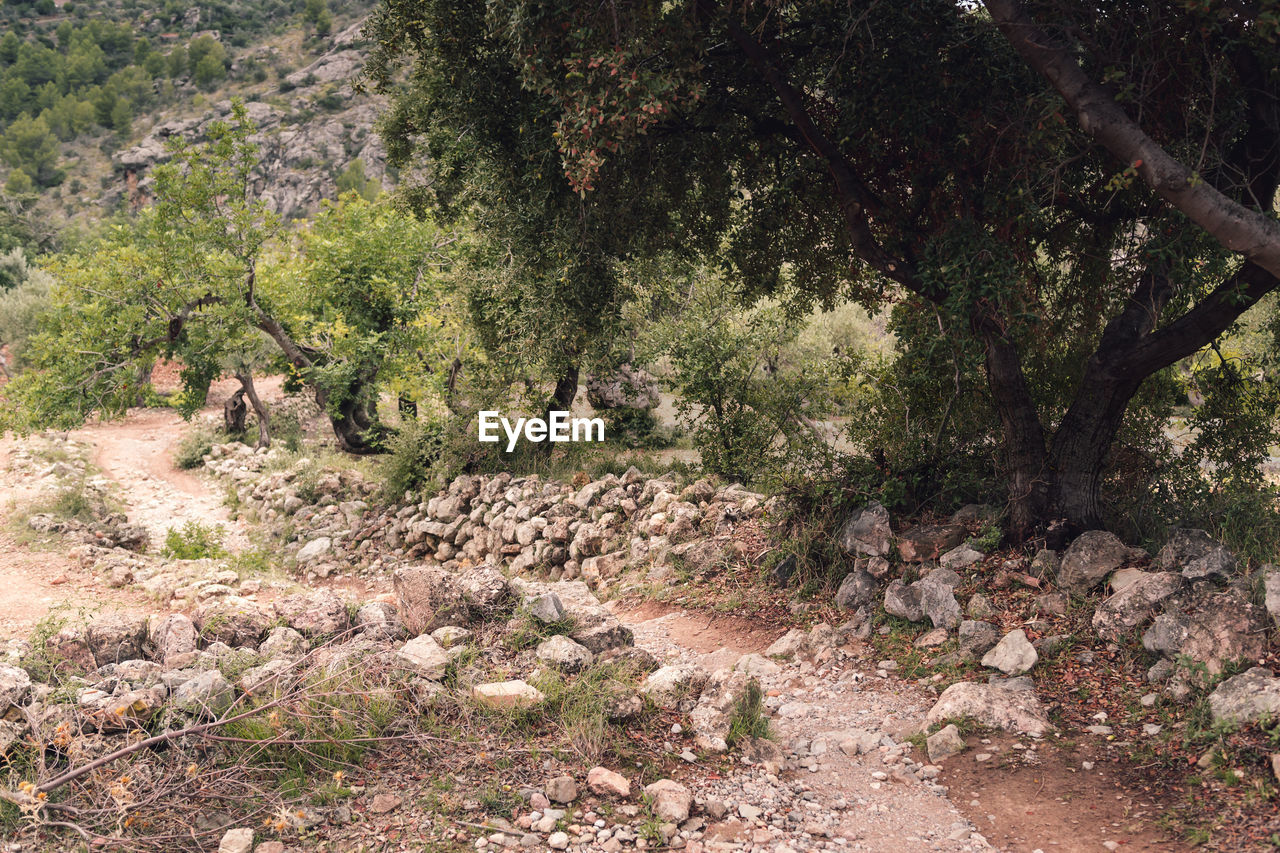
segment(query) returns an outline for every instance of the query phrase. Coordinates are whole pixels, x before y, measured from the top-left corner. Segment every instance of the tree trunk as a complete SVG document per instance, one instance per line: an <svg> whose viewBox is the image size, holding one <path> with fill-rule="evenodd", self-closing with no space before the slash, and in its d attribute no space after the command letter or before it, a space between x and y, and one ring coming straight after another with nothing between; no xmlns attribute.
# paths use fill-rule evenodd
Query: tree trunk
<svg viewBox="0 0 1280 853"><path fill-rule="evenodd" d="M224 404L224 431L231 435L240 435L245 431L246 425L247 406L244 401L245 390L241 388L231 395Z"/></svg>
<svg viewBox="0 0 1280 853"><path fill-rule="evenodd" d="M258 426L259 435L257 444L258 448L269 447L271 442L269 422L269 411L257 394L251 373L247 371L243 373L237 373L236 377L240 382L244 393L248 398L254 411ZM242 431L243 429L243 416L242 418Z"/></svg>
<svg viewBox="0 0 1280 853"><path fill-rule="evenodd" d="M577 394L579 382L579 367L576 362L569 365L556 383L551 400L548 406L548 417L551 411L569 411Z"/></svg>
<svg viewBox="0 0 1280 853"><path fill-rule="evenodd" d="M1002 425L1009 495L1009 531L1014 540L1026 539L1043 517L1049 486L1046 447L1043 428L1024 376L1017 348L989 317L975 322L986 349L985 366L992 400Z"/></svg>

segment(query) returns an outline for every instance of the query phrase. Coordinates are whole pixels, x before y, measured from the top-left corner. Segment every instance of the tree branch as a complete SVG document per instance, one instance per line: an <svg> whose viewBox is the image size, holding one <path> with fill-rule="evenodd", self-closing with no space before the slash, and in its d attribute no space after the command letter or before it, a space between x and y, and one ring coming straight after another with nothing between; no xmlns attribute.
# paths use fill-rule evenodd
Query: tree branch
<svg viewBox="0 0 1280 853"><path fill-rule="evenodd" d="M1234 201L1196 175L1151 138L1123 110L1108 91L1091 80L1068 51L1056 45L1015 0L983 0L1000 31L1029 65L1047 79L1075 112L1082 128L1127 166L1131 166L1154 191L1225 246L1274 276L1280 276L1280 225L1260 212Z"/></svg>

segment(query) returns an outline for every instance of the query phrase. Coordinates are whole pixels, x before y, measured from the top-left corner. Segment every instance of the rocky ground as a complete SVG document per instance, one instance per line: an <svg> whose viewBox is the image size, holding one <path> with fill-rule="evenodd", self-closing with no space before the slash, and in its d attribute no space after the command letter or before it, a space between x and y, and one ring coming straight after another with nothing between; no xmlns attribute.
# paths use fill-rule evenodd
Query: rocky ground
<svg viewBox="0 0 1280 853"><path fill-rule="evenodd" d="M1260 666L1244 672L1239 661L1272 665L1273 595L1260 607L1228 551L1195 531L1179 534L1154 558L1100 534L1083 537L1060 554L987 555L976 538L988 516L977 506L936 524L898 530L876 505L852 516L839 535L853 570L828 600L789 603L785 588L762 587L757 562L771 500L737 486L628 473L567 484L506 476L462 478L428 500L385 507L367 475L317 455L214 446L199 478L172 471L166 415L149 411L127 421L5 449L6 479L17 489L2 573L19 588L40 559L59 575L35 580L100 613L64 620L24 643L35 617L7 622L12 642L0 678L12 850L74 847L78 825L93 844L174 849L422 849L422 845L567 849L810 850L1177 850L1183 842L1157 825L1196 785L1152 785L1141 747L1167 769L1160 730L1184 730L1175 709L1198 700L1211 718L1243 726L1280 709L1280 682ZM169 528L187 522L225 525L228 557L177 561L156 552ZM71 478L120 503L83 521L19 509ZM137 750L56 786L63 776L147 735L164 738L165 750ZM737 616L726 591L745 576L774 603ZM1085 701L1073 685L1131 679L1141 696L1110 690ZM1237 779L1273 805L1274 780L1243 764ZM651 603L656 592L699 589L698 610ZM1193 758L1212 770L1243 755L1226 741ZM1219 826L1222 850L1244 837ZM1262 571L1255 580L1269 592L1279 576ZM77 813L42 804L68 796ZM16 754L40 758L36 768L15 765ZM278 775L296 757L301 777ZM13 533L19 520L39 541ZM232 494L232 514L213 496Z"/></svg>

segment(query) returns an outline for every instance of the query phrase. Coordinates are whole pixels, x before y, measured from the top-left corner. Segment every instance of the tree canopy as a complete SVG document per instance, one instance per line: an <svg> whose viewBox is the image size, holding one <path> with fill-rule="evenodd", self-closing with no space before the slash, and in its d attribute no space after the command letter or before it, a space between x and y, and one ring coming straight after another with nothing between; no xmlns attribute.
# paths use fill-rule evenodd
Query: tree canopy
<svg viewBox="0 0 1280 853"><path fill-rule="evenodd" d="M826 302L898 303L908 352L944 330L985 374L984 400L1009 492L1013 529L1020 535L1055 517L1079 528L1103 522L1102 490L1118 438L1151 427L1131 405L1168 366L1212 343L1277 285L1280 265L1276 194L1280 173L1280 60L1277 3L1117 3L1104 6L993 0L980 7L937 0L719 4L711 2L589 4L504 0L482 7L389 0L370 24L379 45L374 77L395 94L386 134L393 156L424 152L431 167L430 201L443 206L463 196L448 187L490 194L486 207L531 224L554 198L578 233L605 235L587 256L617 261L676 249L714 252L752 289ZM602 305L581 276L566 282L581 303ZM404 60L411 66L402 86L391 71ZM519 230L505 222L482 224L508 236ZM937 317L937 324L906 321L912 314Z"/></svg>

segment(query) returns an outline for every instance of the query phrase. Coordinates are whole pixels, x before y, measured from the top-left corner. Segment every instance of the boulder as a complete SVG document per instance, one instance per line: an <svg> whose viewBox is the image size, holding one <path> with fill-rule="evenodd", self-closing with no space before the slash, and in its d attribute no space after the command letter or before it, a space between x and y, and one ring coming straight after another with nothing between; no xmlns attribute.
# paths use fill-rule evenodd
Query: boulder
<svg viewBox="0 0 1280 853"><path fill-rule="evenodd" d="M1038 701L1033 690L1010 689L997 685L968 682L960 682L946 689L926 717L926 726L961 717L972 717L980 724L1008 731L1041 737L1052 728L1045 711Z"/></svg>
<svg viewBox="0 0 1280 853"><path fill-rule="evenodd" d="M701 750L714 753L723 753L728 751L727 739L731 728L732 715L737 704L748 689L751 678L744 673L721 669L710 676L689 718L695 746Z"/></svg>
<svg viewBox="0 0 1280 853"><path fill-rule="evenodd" d="M1261 569L1263 580L1264 606L1275 627L1280 628L1280 567L1266 563Z"/></svg>
<svg viewBox="0 0 1280 853"><path fill-rule="evenodd" d="M1214 722L1231 722L1238 725L1249 723L1266 715L1273 719L1280 717L1280 678L1276 678L1271 670L1261 667L1253 667L1246 672L1228 679L1220 684L1208 698Z"/></svg>
<svg viewBox="0 0 1280 853"><path fill-rule="evenodd" d="M1131 558L1132 550L1113 534L1100 530L1092 530L1082 534L1074 540L1063 555L1057 578L1058 585L1065 590L1078 594L1087 592L1099 584L1110 574Z"/></svg>
<svg viewBox="0 0 1280 853"><path fill-rule="evenodd" d="M410 632L421 635L446 625L465 625L468 621L466 599L455 575L435 566L418 566L398 569L393 573L392 580L400 618Z"/></svg>
<svg viewBox="0 0 1280 853"><path fill-rule="evenodd" d="M469 619L473 622L483 622L508 615L514 607L515 599L506 578L496 567L486 565L464 570L457 579L465 600Z"/></svg>
<svg viewBox="0 0 1280 853"><path fill-rule="evenodd" d="M620 774L601 766L590 768L587 778L587 786L595 795L628 798L631 792L630 782Z"/></svg>
<svg viewBox="0 0 1280 853"><path fill-rule="evenodd" d="M1000 640L999 630L996 625L984 621L966 620L959 625L959 646L958 650L962 657L969 658L976 658L983 655L995 646Z"/></svg>
<svg viewBox="0 0 1280 853"><path fill-rule="evenodd" d="M1156 617L1141 639L1147 651L1159 652L1172 659L1182 654L1205 664L1210 674L1220 673L1225 663L1242 659L1255 661L1261 658L1266 648L1266 622L1264 612L1254 604L1239 589L1229 588L1225 590L1201 589L1172 601L1166 610Z"/></svg>
<svg viewBox="0 0 1280 853"><path fill-rule="evenodd" d="M953 569L966 568L982 561L986 557L985 553L968 544L964 543L944 553L939 559L939 565L944 568Z"/></svg>
<svg viewBox="0 0 1280 853"><path fill-rule="evenodd" d="M1227 548L1202 529L1174 529L1168 542L1157 553L1155 564L1159 569L1170 572L1179 572L1184 577L1191 580L1214 576L1225 578L1233 574L1236 566L1236 558Z"/></svg>
<svg viewBox="0 0 1280 853"><path fill-rule="evenodd" d="M693 797L686 787L670 779L661 779L647 786L644 790L650 800L652 811L657 818L664 822L678 824L688 819Z"/></svg>
<svg viewBox="0 0 1280 853"><path fill-rule="evenodd" d="M765 650L764 655L769 658L776 657L790 658L802 653L807 649L808 634L800 629L793 628L777 639Z"/></svg>
<svg viewBox="0 0 1280 853"><path fill-rule="evenodd" d="M899 579L890 583L885 591L883 605L886 612L912 622L917 622L923 620L924 616L921 600L922 591L914 584L908 586Z"/></svg>
<svg viewBox="0 0 1280 853"><path fill-rule="evenodd" d="M966 745L957 728L954 724L948 724L941 729L926 738L926 750L930 763L937 764L948 758L966 750Z"/></svg>
<svg viewBox="0 0 1280 853"><path fill-rule="evenodd" d="M585 670L593 663L594 655L590 650L567 637L562 635L556 635L545 640L537 646L535 655L538 660L564 672L575 673Z"/></svg>
<svg viewBox="0 0 1280 853"><path fill-rule="evenodd" d="M928 617L935 627L949 629L958 626L962 619L961 608L954 595L954 589L960 580L952 570L941 568L931 572L912 585L920 589L920 604L924 615Z"/></svg>
<svg viewBox="0 0 1280 853"><path fill-rule="evenodd" d="M328 537L319 537L308 542L297 552L296 559L299 565L305 565L314 562L332 551L332 540Z"/></svg>
<svg viewBox="0 0 1280 853"><path fill-rule="evenodd" d="M968 536L968 529L962 524L944 524L940 525L918 525L900 534L897 543L900 557L905 562L922 562L928 560L936 560L943 554L962 544Z"/></svg>
<svg viewBox="0 0 1280 853"><path fill-rule="evenodd" d="M860 569L856 569L845 576L835 595L835 603L840 608L853 610L871 603L874 599L877 587L876 579L867 571Z"/></svg>
<svg viewBox="0 0 1280 853"><path fill-rule="evenodd" d="M546 593L533 598L526 603L525 607L530 617L544 624L556 623L565 617L565 610L561 600L553 593Z"/></svg>
<svg viewBox="0 0 1280 853"><path fill-rule="evenodd" d="M198 636L195 625L190 618L183 614L171 614L156 622L150 634L151 645L155 648L155 658L168 668L181 667L196 653Z"/></svg>
<svg viewBox="0 0 1280 853"><path fill-rule="evenodd" d="M237 596L224 596L207 600L201 604L196 613L195 624L202 640L207 643L217 641L233 647L247 646L256 647L271 623L271 619L253 601Z"/></svg>
<svg viewBox="0 0 1280 853"><path fill-rule="evenodd" d="M444 677L450 658L448 654L431 636L423 634L405 643L395 654L395 659L402 665L431 681L438 681Z"/></svg>
<svg viewBox="0 0 1280 853"><path fill-rule="evenodd" d="M981 662L983 666L997 669L1009 676L1018 676L1030 671L1038 660L1038 654L1022 629L1017 629L1004 636L998 644L983 657Z"/></svg>
<svg viewBox="0 0 1280 853"><path fill-rule="evenodd" d="M28 673L24 670L18 667L0 663L0 719L4 718L11 707L19 707L24 704L29 694L32 683Z"/></svg>
<svg viewBox="0 0 1280 853"><path fill-rule="evenodd" d="M527 707L538 704L546 697L540 691L522 680L509 681L476 685L472 691L472 695L478 702L496 707L515 708Z"/></svg>
<svg viewBox="0 0 1280 853"><path fill-rule="evenodd" d="M381 601L371 601L363 604L357 611L352 625L367 636L391 639L402 636L406 630L394 605Z"/></svg>
<svg viewBox="0 0 1280 853"><path fill-rule="evenodd" d="M1101 638L1118 643L1152 618L1159 604L1179 590L1183 582L1182 576L1173 572L1165 571L1156 573L1145 573L1102 602L1096 610L1092 619L1093 628Z"/></svg>
<svg viewBox="0 0 1280 853"><path fill-rule="evenodd" d="M889 512L879 503L873 501L851 515L842 526L839 536L839 544L844 553L852 555L859 554L876 557L889 555L892 535Z"/></svg>
<svg viewBox="0 0 1280 853"><path fill-rule="evenodd" d="M564 610L564 618L571 620L573 624L568 636L598 656L612 650L633 645L633 632L620 622L615 615L602 605L584 582L575 580L543 583L516 578L510 584L512 591L527 604L538 597L552 592L561 603Z"/></svg>
<svg viewBox="0 0 1280 853"><path fill-rule="evenodd" d="M259 652L268 659L295 659L306 654L308 650L308 643L301 633L294 629L286 626L278 626L270 631L259 647Z"/></svg>
<svg viewBox="0 0 1280 853"><path fill-rule="evenodd" d="M95 661L98 666L142 657L144 642L147 636L147 617L120 613L107 613L97 617L87 626L86 641Z"/></svg>
<svg viewBox="0 0 1280 853"><path fill-rule="evenodd" d="M695 704L708 680L708 675L703 668L694 664L677 664L662 667L647 676L641 687L641 692L659 707L671 709Z"/></svg>
<svg viewBox="0 0 1280 853"><path fill-rule="evenodd" d="M179 685L171 695L171 706L194 716L217 717L227 710L235 699L235 689L218 670L210 670L200 673Z"/></svg>
<svg viewBox="0 0 1280 853"><path fill-rule="evenodd" d="M316 590L283 597L273 603L275 615L289 626L305 636L313 638L334 636L349 628L349 615L345 601L329 590Z"/></svg>

